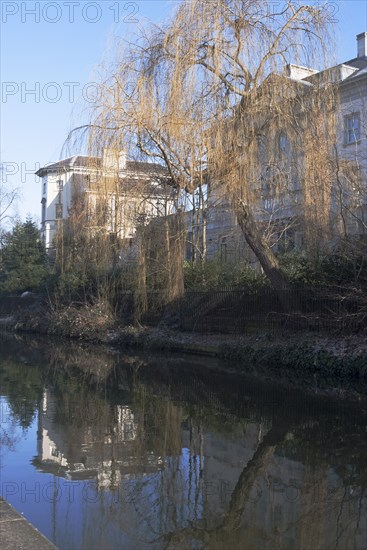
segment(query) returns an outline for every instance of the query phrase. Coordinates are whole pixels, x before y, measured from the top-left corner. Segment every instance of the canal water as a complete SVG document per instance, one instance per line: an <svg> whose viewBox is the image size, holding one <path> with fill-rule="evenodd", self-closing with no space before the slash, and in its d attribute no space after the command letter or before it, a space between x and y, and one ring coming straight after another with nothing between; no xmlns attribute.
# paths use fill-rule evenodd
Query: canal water
<svg viewBox="0 0 367 550"><path fill-rule="evenodd" d="M2 336L0 345L1 405L1 495L62 550L172 549L311 550L365 550L367 546L367 413L365 405L341 403L335 400L307 398L300 394L225 373L219 361L188 356L114 352L72 343Z"/></svg>

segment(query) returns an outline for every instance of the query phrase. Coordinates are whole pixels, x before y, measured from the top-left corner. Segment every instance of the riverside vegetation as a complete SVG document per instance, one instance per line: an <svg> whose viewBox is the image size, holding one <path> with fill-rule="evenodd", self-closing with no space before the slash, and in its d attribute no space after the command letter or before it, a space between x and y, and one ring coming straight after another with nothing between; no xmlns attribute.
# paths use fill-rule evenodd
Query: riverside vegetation
<svg viewBox="0 0 367 550"><path fill-rule="evenodd" d="M89 193L75 188L67 219L57 221L52 255L46 256L35 224L29 219L1 238L0 291L4 297L29 291L35 293L40 299L7 324L21 330L32 330L94 340L123 342L175 348L173 328L179 328L181 321L175 309L188 291L211 292L224 288L240 289L246 294L274 292L282 308L281 332L291 325L304 333L320 321L320 315L310 315L301 298L305 287L312 296L326 294L338 309L325 307L321 321L330 320L335 342L356 330L365 343L367 271L366 225L364 214L365 181L357 148L355 158L341 159L338 152L339 89L329 71L298 93L292 79L278 78L287 62L327 69L333 66L333 16L326 6L310 6L291 1L279 12L262 11L257 0L219 0L208 2L183 0L161 29L153 25L142 28L136 42L116 46L116 60L101 69L100 97L92 104L88 123L73 130L67 140L67 146L87 150L90 159L102 156L102 150L125 151L129 158L158 163L166 170L171 191L168 200L174 214L150 220L140 214L135 221L134 259L128 262L131 241L127 244L123 206L132 207L134 196L121 193L118 169L113 176L90 181ZM265 347L263 335L269 333L269 326L252 318L251 322L260 336L264 351L251 341L215 352L240 357L242 363L260 364L262 355L269 367L290 365L289 357L300 373L311 369L313 378L322 378L329 366L316 371L319 365L335 365L335 378L340 381L348 371L355 387L363 387L366 352L361 343L356 351L349 348L340 361L336 345L328 345L322 358L309 337L308 347L283 353L276 348L281 340L278 330ZM245 264L207 260L207 232L211 209L223 204L234 213L243 241L254 256L262 274ZM292 250L296 232L303 236L302 254ZM202 316L213 308L213 300L201 301ZM143 325L150 316L160 328L148 331ZM283 216L278 206L289 201L291 215ZM185 262L187 245L191 248L191 261ZM186 216L190 211L192 231L188 231ZM91 194L96 196L95 203L87 202ZM287 349L286 336L281 347ZM187 337L181 339L188 348Z"/></svg>
<svg viewBox="0 0 367 550"><path fill-rule="evenodd" d="M139 347L143 349L208 353L228 360L228 370L250 374L305 389L314 393L336 392L340 397L354 397L366 394L367 382L366 304L364 300L367 278L367 270L363 255L348 258L341 250L331 256L320 257L318 262L312 262L305 257L291 253L280 256L278 260L286 266L296 292L306 284L311 288L318 288L328 282L329 287L353 291L360 300L360 322L358 331L337 329L327 332L293 331L286 327L270 330L260 328L240 334L201 334L180 330L179 318L163 314L169 305L161 303L156 325L148 327L144 325L144 316L133 310L140 307L134 294L134 282L136 278L136 265L124 270L101 272L80 270L82 264L77 264L66 273L56 269L39 245L39 233L29 219L23 226L17 226L2 248L1 279L1 298L27 290L34 293L34 298L24 307L3 321L3 328L54 335L116 346L120 348ZM229 265L217 260L203 264L186 262L183 267L185 289L209 292L225 287L238 288L250 293L267 287L267 281L263 276L246 265ZM156 290L157 277L151 279L152 290ZM26 232L28 240L17 238ZM26 253L25 241L29 244L29 254ZM23 252L25 264L18 258ZM11 263L12 256L19 260Z"/></svg>

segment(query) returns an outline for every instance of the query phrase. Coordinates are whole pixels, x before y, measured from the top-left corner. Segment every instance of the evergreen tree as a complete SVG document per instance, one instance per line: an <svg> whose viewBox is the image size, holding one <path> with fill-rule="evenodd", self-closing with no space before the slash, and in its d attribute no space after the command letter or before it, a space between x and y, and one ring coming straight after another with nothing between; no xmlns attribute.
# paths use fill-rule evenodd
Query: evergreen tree
<svg viewBox="0 0 367 550"><path fill-rule="evenodd" d="M40 233L35 223L29 217L25 222L16 224L11 233L6 234L3 239L1 245L0 282L0 291L12 294L17 294L27 291L37 291L42 285L46 278L48 273L47 256L40 238Z"/></svg>

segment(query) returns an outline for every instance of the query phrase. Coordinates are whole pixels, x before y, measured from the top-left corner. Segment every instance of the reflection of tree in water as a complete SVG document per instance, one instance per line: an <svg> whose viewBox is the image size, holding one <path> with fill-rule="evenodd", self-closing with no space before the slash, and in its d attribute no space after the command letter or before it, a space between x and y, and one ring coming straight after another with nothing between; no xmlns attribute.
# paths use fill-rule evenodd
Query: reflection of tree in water
<svg viewBox="0 0 367 550"><path fill-rule="evenodd" d="M3 422L0 425L0 469L2 466L2 459L4 455L8 452L12 452L16 450L16 444L20 441L21 437L19 433L17 435L16 425L15 421L10 424Z"/></svg>
<svg viewBox="0 0 367 550"><path fill-rule="evenodd" d="M47 368L35 374L27 395L33 400L39 394L31 392L44 381L54 399L52 413L55 427L62 431L69 462L81 463L93 473L99 495L97 520L88 525L89 537L97 536L108 525L118 525L123 531L136 533L136 540L153 547L182 548L284 548L323 549L333 544L338 548L358 548L356 539L352 542L352 531L360 529L366 504L365 498L367 451L365 437L365 418L361 415L350 416L347 408L343 409L296 397L287 392L273 393L261 385L250 386L247 381L208 370L190 360L132 355L121 360L117 357L89 349L55 346L47 351ZM238 440L247 453L232 471L237 475L222 509L206 499L213 449L210 445L211 436L225 448L227 441ZM284 492L279 504L272 492L258 496L266 481L271 485L276 477L286 486L290 478L281 476L296 465L294 477L301 491L295 503L285 501ZM8 366L6 391L11 392L10 380L18 381L18 390L26 392L21 386L25 381L22 365ZM219 466L227 467L220 447L217 452ZM292 516L291 507L298 509Z"/></svg>
<svg viewBox="0 0 367 550"><path fill-rule="evenodd" d="M356 426L350 441L344 438L343 445L331 430L319 445L315 444L313 454L310 446L315 442L314 432L307 427L291 426L289 419L278 417L257 448L252 458L246 465L239 477L229 500L228 510L215 526L208 525L206 521L164 534L160 539L167 548L191 548L195 541L201 541L203 548L242 548L246 539L246 549L258 548L261 537L273 548L292 548L281 538L294 528L299 535L297 548L327 548L335 537L336 548L359 548L357 538L350 543L351 533L359 531L359 542L363 537L362 532L365 528L363 522L366 512L366 445L358 451L349 446L357 436ZM303 481L305 485L300 487L305 494L301 495L302 507L295 523L290 521L285 529L276 529L273 534L258 533L254 541L252 537L256 527L248 524L249 517L246 513L261 479L267 477L267 471L272 460L287 449L291 456L292 447L297 449L301 460L299 449L301 441L308 450L308 455L312 460L312 467L306 471ZM333 518L336 528L332 533L327 533L327 517ZM328 477L335 471L334 485L329 486ZM362 438L365 427L360 426L358 440ZM313 472L311 479L307 479L308 472ZM342 472L338 467L339 463L344 465ZM306 488L307 480L312 485ZM348 464L348 459L354 465Z"/></svg>
<svg viewBox="0 0 367 550"><path fill-rule="evenodd" d="M26 353L22 353L22 348L15 339L9 338L3 333L0 342L0 385L2 397L0 404L0 442L1 456L8 452L13 452L24 434L31 425L34 419L42 393L42 369L37 365L32 365ZM17 429L18 425L22 428L22 433Z"/></svg>
<svg viewBox="0 0 367 550"><path fill-rule="evenodd" d="M198 527L191 525L186 528L164 534L160 539L166 548L189 548L194 541L200 541L205 544L204 548L232 548L243 547L244 540L239 541L237 532L241 527L243 514L256 482L265 472L274 454L277 445L283 438L285 434L284 428L274 427L266 434L256 450L252 458L247 464L243 470L235 486L230 499L227 513L219 521L219 525L214 527L205 526L205 517Z"/></svg>
<svg viewBox="0 0 367 550"><path fill-rule="evenodd" d="M182 426L184 411L183 407L148 393L144 387L140 387L135 394L139 401L133 403L133 409L137 411L137 402L144 413L144 420L138 433L136 444L137 456L148 457L152 454L159 457L160 467L150 473L144 465L141 473L145 470L149 475L139 476L127 485L126 501L133 506L138 519L137 527L140 531L143 524L147 543L158 537L160 533L179 528L188 521L197 521L202 513L201 491L202 487L202 441L203 435L200 425L188 419L189 431L189 448L183 448L182 433Z"/></svg>
<svg viewBox="0 0 367 550"><path fill-rule="evenodd" d="M28 429L32 422L36 413L37 407L42 394L42 380L39 368L31 366L26 363L9 360L1 360L0 377L0 385L2 393L6 396L9 409L8 415L13 417L16 422L24 429Z"/></svg>
<svg viewBox="0 0 367 550"><path fill-rule="evenodd" d="M155 543L170 548L242 548L246 539L246 548L258 548L259 540L263 540L272 547L293 548L299 544L301 548L325 548L333 539L340 548L348 541L355 526L359 528L364 512L364 499L366 453L364 448L357 446L365 434L365 425L355 417L340 414L337 406L333 416L330 410L324 410L318 401L311 415L306 403L297 403L290 417L289 402L263 402L261 409L256 412L256 402L251 403L251 422L257 422L264 435L259 436L257 449L240 474L229 499L227 511L213 523L205 514L202 503L198 514L181 516L176 511L184 509L183 499L187 496L184 490L178 491L177 478L174 469L158 474L156 494L162 490L161 500L157 496L153 510L144 500L144 491L135 499L137 510L141 517L151 518L149 531L156 534ZM267 524L262 531L259 526L249 524L251 506L260 482L269 478L269 472L279 458L301 464L304 469L301 477L297 479L299 493L299 514L295 520L290 518L289 523L277 525L277 520L273 518L273 533ZM229 416L225 395L221 414L219 390L215 393L208 383L206 397L200 385L201 400L206 404L198 407L195 394L198 385L195 380L192 389L191 402L184 402L182 416L184 422L189 411L190 434L193 428L201 432L200 438L203 445L206 432L224 423L229 433L239 425L246 429L246 422L243 417ZM351 480L359 486L359 491L355 493L355 502L348 501L354 510L346 510L346 497ZM204 461L203 471L199 466L199 476L194 485L194 492L205 483L202 474L205 469L205 448L198 452L200 462ZM171 398L180 393L180 385L174 389L171 378L168 392ZM331 487L328 478L334 470L337 476L334 480L335 488ZM354 481L348 474L348 462L353 463ZM299 538L290 545L285 542L290 534ZM161 501L167 497L172 509L167 510ZM160 530L154 520L155 513L161 516ZM285 500L280 508L292 505ZM193 507L193 500L187 499L187 505ZM330 495L334 491L334 502L330 503ZM339 471L339 463L347 470ZM232 419L232 429L229 424L228 417ZM171 513L174 505L176 517ZM232 402L236 400L236 395L232 395ZM209 405L212 397L213 407Z"/></svg>
<svg viewBox="0 0 367 550"><path fill-rule="evenodd" d="M261 405L254 399L245 397L240 388L229 387L221 380L205 382L205 375L189 375L183 369L178 373L162 374L142 359L130 358L127 371L114 378L111 374L105 386L109 400L118 402L118 396L110 389L119 384L126 389L132 389L130 406L137 421L136 436L132 442L131 453L134 457L134 481L123 483L124 503L111 508L109 518L115 517L124 529L134 524L137 531L144 534L145 543L172 548L202 547L207 548L242 548L245 540L248 548L258 548L258 541L263 540L275 547L283 548L281 540L294 530L301 548L322 548L339 534L339 546L344 544L350 533L346 526L346 518L358 528L364 511L364 478L365 451L356 444L362 440L364 427L350 419L327 413L323 415L317 408L305 418L302 404L295 406L290 417L288 411L289 405L268 397ZM205 434L209 431L226 436L241 426L246 440L246 427L249 423L262 429L256 450L238 477L223 516L207 517L203 496L205 489ZM275 532L269 531L271 525L276 529L277 519L262 527L249 524L253 497L260 481L268 478L273 464L279 456L304 464L307 470L297 482L311 485L312 489L301 495L300 512L296 519L279 525ZM330 502L329 469L336 473L334 502ZM327 533L327 521L334 526L330 513L334 513L338 523L335 533ZM359 488L354 497L360 501L353 504L349 490L351 481ZM161 459L155 471L149 470L151 456ZM134 519L120 508L132 505L136 513ZM116 439L113 446L117 465L119 455L119 445ZM188 433L187 449L184 453L183 432L185 428ZM101 424L105 426L112 420L106 417ZM106 448L100 444L100 457ZM353 510L345 510L352 504ZM312 536L308 531L313 526Z"/></svg>
<svg viewBox="0 0 367 550"><path fill-rule="evenodd" d="M357 540L357 534L366 533L364 524L367 511L366 491L367 487L367 440L366 436L367 420L365 413L359 407L354 409L354 414L350 415L337 412L332 416L328 415L321 415L314 419L305 426L297 426L291 438L283 443L282 450L288 456L298 457L312 468L324 471L324 477L313 491L314 501L319 505L314 509L308 509L309 521L316 524L323 518L332 513L336 523L335 534L335 548L346 547L348 541L348 548L359 548ZM349 525L344 521L347 514Z"/></svg>

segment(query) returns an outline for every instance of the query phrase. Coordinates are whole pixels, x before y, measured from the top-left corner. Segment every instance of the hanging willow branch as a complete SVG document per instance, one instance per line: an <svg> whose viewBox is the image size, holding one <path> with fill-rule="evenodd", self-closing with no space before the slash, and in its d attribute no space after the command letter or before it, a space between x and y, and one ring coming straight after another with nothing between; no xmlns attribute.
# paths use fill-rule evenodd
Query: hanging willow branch
<svg viewBox="0 0 367 550"><path fill-rule="evenodd" d="M100 151L105 147L126 148L136 158L154 160L165 165L179 197L181 192L192 193L209 182L214 203L221 202L233 208L244 237L275 288L283 288L289 284L272 249L269 230L265 233L261 221L294 219L295 214L304 225L307 247L311 252L330 237L331 190L335 171L333 152L337 90L326 72L321 79L316 72L331 65L330 57L333 47L328 7L312 7L290 1L272 11L264 9L264 3L256 0L181 1L171 19L163 28L144 29L136 44L128 44L118 58L116 68L103 80L102 93L92 113L89 137L90 152ZM284 71L286 63L296 63L316 70L303 69L303 81ZM264 205L272 203L274 209L266 214Z"/></svg>

